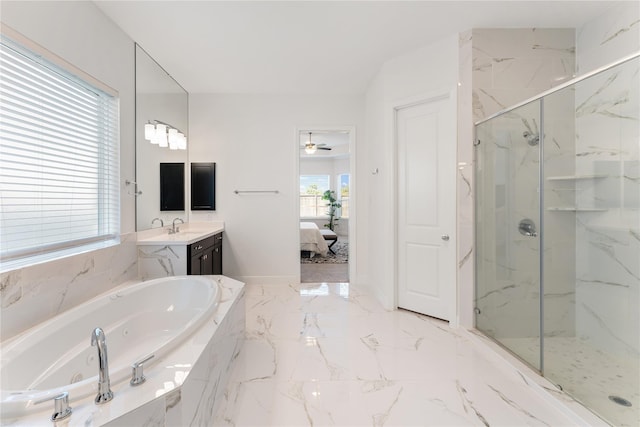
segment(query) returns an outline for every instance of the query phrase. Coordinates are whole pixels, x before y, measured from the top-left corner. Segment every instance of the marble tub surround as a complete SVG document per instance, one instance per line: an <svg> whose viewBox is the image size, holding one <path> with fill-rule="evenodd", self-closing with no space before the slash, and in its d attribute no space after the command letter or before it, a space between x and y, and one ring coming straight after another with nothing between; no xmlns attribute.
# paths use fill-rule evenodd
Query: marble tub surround
<svg viewBox="0 0 640 427"><path fill-rule="evenodd" d="M0 297L1 301L0 320L0 336L3 341L24 331L119 285L136 278L138 273L136 251L136 233L122 234L120 244L109 247L17 269L0 274Z"/></svg>
<svg viewBox="0 0 640 427"><path fill-rule="evenodd" d="M141 245L137 246L138 269L138 277L142 280L147 280L155 278L182 275L187 275L187 244L178 244L172 245L162 244L160 245Z"/></svg>
<svg viewBox="0 0 640 427"><path fill-rule="evenodd" d="M265 425L505 425L579 425L598 424L592 420L587 421L564 409L554 398L464 330L452 330L447 323L407 311L386 311L367 290L344 283L318 283L314 284L269 286L247 285L247 340L234 369L221 407L212 425L248 426Z"/></svg>
<svg viewBox="0 0 640 427"><path fill-rule="evenodd" d="M73 412L70 418L64 422L64 426L141 425L182 426L189 425L208 425L220 401L233 362L243 345L245 323L244 284L223 276L210 276L218 281L221 288L221 297L217 311L191 336L177 349L156 362L154 367L145 371L146 383L132 388L127 381L112 385L114 400L100 406L94 404L93 396L71 404ZM41 412L16 420L3 421L4 426L52 426L49 417L54 406L44 403Z"/></svg>
<svg viewBox="0 0 640 427"><path fill-rule="evenodd" d="M192 222L185 224L180 224L180 232L173 234L168 234L167 228L171 228L171 224L162 228L156 228L139 232L137 242L138 275L140 279L145 280L156 278L187 274L187 246L198 241L224 231L224 221L214 222Z"/></svg>

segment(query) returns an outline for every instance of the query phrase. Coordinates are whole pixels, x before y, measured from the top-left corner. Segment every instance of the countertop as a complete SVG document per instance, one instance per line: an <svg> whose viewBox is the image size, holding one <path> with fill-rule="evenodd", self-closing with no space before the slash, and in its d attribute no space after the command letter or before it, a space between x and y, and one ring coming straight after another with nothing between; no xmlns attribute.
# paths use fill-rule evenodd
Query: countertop
<svg viewBox="0 0 640 427"><path fill-rule="evenodd" d="M196 242L224 231L224 222L219 221L217 222L204 222L179 224L179 232L172 234L168 234L168 227L151 229L138 232L137 236L137 245L189 245Z"/></svg>

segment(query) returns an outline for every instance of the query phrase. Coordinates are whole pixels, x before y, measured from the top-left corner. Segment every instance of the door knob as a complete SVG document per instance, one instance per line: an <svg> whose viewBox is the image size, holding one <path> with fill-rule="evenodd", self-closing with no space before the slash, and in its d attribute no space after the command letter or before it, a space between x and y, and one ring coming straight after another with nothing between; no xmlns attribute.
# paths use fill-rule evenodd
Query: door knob
<svg viewBox="0 0 640 427"><path fill-rule="evenodd" d="M523 219L519 222L518 227L519 231L522 235L530 237L535 237L537 236L537 232L535 224L531 219Z"/></svg>
<svg viewBox="0 0 640 427"><path fill-rule="evenodd" d="M449 241L450 238L449 235L445 235L447 234L443 235L442 234L441 239L444 241Z"/></svg>

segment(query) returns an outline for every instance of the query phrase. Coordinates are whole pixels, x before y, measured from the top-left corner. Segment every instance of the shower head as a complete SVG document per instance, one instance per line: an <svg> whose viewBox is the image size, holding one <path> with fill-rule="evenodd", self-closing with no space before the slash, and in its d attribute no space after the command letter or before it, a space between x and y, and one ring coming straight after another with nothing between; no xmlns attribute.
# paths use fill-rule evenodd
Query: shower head
<svg viewBox="0 0 640 427"><path fill-rule="evenodd" d="M523 136L526 140L529 146L534 146L538 145L539 141L539 134L535 134L529 131L524 131Z"/></svg>

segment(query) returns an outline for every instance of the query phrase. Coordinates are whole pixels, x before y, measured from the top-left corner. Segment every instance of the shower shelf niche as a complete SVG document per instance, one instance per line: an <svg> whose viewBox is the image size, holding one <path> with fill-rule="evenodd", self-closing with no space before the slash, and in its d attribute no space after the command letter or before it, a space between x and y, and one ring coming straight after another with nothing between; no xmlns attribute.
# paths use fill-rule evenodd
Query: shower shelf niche
<svg viewBox="0 0 640 427"><path fill-rule="evenodd" d="M595 174L591 175L581 175L559 176L552 176L545 178L549 181L568 181L579 180L594 179L598 179L607 178L608 176L609 175L601 174Z"/></svg>
<svg viewBox="0 0 640 427"><path fill-rule="evenodd" d="M547 211L564 212L604 212L608 210L609 209L595 208L590 208L570 207L550 207L546 208Z"/></svg>

